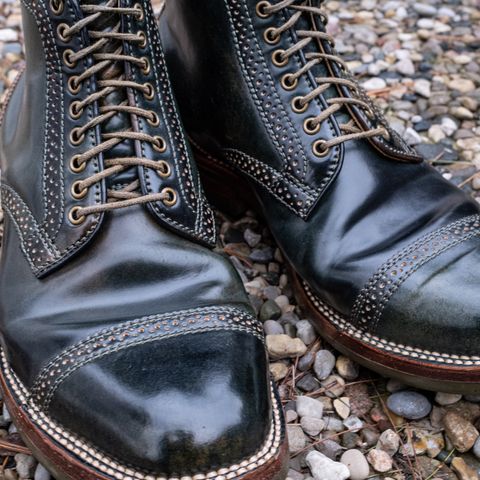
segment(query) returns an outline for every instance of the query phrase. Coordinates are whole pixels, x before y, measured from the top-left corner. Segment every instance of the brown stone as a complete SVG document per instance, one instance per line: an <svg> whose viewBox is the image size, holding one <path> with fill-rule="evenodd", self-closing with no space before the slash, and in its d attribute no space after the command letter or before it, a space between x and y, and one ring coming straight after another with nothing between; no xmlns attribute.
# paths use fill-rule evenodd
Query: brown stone
<svg viewBox="0 0 480 480"><path fill-rule="evenodd" d="M451 461L451 466L454 472L458 475L460 480L479 480L478 474L476 470L467 465L464 459L460 457L456 457Z"/></svg>
<svg viewBox="0 0 480 480"><path fill-rule="evenodd" d="M447 436L458 451L462 453L469 451L473 446L476 440L479 436L479 433L475 427L467 420L463 417L452 411L446 413L444 420L444 425Z"/></svg>

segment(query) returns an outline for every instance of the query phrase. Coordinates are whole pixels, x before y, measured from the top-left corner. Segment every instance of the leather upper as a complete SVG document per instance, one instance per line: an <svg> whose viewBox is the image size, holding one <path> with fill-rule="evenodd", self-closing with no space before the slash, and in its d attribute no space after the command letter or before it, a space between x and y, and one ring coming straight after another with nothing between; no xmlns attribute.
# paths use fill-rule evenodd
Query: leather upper
<svg viewBox="0 0 480 480"><path fill-rule="evenodd" d="M69 102L82 99L99 88L95 76L74 96L67 85L71 75L80 75L92 59L77 63L72 73L60 60L66 47L77 50L90 41L84 29L66 43L55 35L60 21L73 26L83 15L80 3L68 0L59 16L35 2L23 2L27 66L9 99L0 133L0 157L2 173L2 205L6 214L0 268L0 313L1 343L11 369L28 392L28 406L37 408L69 441L76 440L96 468L107 474L114 464L119 473L131 470L139 474L170 477L211 473L246 461L250 470L254 465L251 457L271 455L282 429L278 424L273 440L274 414L278 407L272 396L262 329L253 314L239 277L229 262L207 247L215 242L214 214L206 203L174 101L149 1L139 2L144 16L121 20L123 34L145 30L147 44L131 54L148 56L151 69L146 79L156 86L154 101L137 97L127 88L108 97L102 107L128 101L136 108L152 107L161 119L158 128L122 112L88 134L81 146L68 141L72 129L86 120L70 118ZM71 194L72 182L104 168L103 162L119 156L132 157L141 153L152 161L168 160L172 174L163 179L148 167L139 166L98 182L80 202L88 206L104 203L108 191L138 178L142 195L168 186L178 192L178 202L169 208L161 201L89 215L82 225L73 225L67 214L76 201ZM127 139L95 157L80 174L69 169L71 157L98 144L107 135L128 127L164 137L167 146L165 152L156 152L144 141ZM101 105L93 104L82 114L90 118L101 111ZM120 7L133 8L132 2L121 0Z"/></svg>
<svg viewBox="0 0 480 480"><path fill-rule="evenodd" d="M306 54L314 50L332 52L327 41L319 40L320 46L311 43L279 68L272 58L272 51L290 49L298 40L298 30L324 29L320 20L306 13L295 28L285 31L273 46L265 40L266 28L282 26L295 11L287 9L263 19L257 12L257 2L250 0L211 1L207 6L186 0L167 3L160 25L176 93L189 135L200 149L242 174L256 193L269 226L289 262L318 298L342 314L352 325L386 340L437 351L439 328L442 332L442 353L475 355L480 337L480 306L478 295L472 294L479 285L480 207L474 200L452 185L427 164L419 162L415 153L395 136L345 141L320 158L312 154L312 144L319 139L328 140L339 135L340 124L353 119L360 125L366 119L353 109L343 108L326 120L317 134L308 135L303 128L304 121L326 108L328 99L340 94L347 97L347 89L331 87L301 113L296 113L290 104L294 98L306 96L314 87L315 77L329 75L338 67L329 62L302 76L294 89L282 87L282 76L306 66ZM452 335L469 337L468 341L451 342ZM376 125L382 125L385 120L377 115Z"/></svg>

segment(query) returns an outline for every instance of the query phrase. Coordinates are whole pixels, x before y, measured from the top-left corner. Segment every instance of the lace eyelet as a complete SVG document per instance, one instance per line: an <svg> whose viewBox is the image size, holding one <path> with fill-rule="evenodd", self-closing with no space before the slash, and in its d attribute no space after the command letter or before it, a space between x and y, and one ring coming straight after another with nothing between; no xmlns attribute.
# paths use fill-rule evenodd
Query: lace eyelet
<svg viewBox="0 0 480 480"><path fill-rule="evenodd" d="M162 160L158 162L160 167L162 167L160 169L156 170L157 174L162 178L166 178L170 177L171 173L171 168L169 164L166 161Z"/></svg>
<svg viewBox="0 0 480 480"><path fill-rule="evenodd" d="M79 101L74 101L70 104L69 111L70 117L75 120L81 117L83 113L83 108L82 108L78 106L82 103Z"/></svg>
<svg viewBox="0 0 480 480"><path fill-rule="evenodd" d="M303 103L303 106L301 102L305 100L302 96L298 96L293 99L291 103L292 109L295 113L299 114L303 113L307 110L309 106L308 102Z"/></svg>
<svg viewBox="0 0 480 480"><path fill-rule="evenodd" d="M141 31L139 31L138 30L137 35L139 38L139 44L140 48L145 48L147 44L147 41L145 32Z"/></svg>
<svg viewBox="0 0 480 480"><path fill-rule="evenodd" d="M256 6L256 12L257 16L264 19L268 18L271 14L266 12L265 9L271 7L271 6L270 2L262 0L263 1L258 2Z"/></svg>
<svg viewBox="0 0 480 480"><path fill-rule="evenodd" d="M289 91L293 90L297 87L298 83L298 79L294 78L291 74L287 74L282 77L281 82L282 87L286 90Z"/></svg>
<svg viewBox="0 0 480 480"><path fill-rule="evenodd" d="M174 206L177 202L177 193L171 188L167 187L162 190L161 193L162 194L168 195L168 198L162 200L165 206L170 207Z"/></svg>
<svg viewBox="0 0 480 480"><path fill-rule="evenodd" d="M134 6L134 9L138 10L137 17L137 18L139 21L143 21L144 19L144 11L142 6L138 3L137 2Z"/></svg>
<svg viewBox="0 0 480 480"><path fill-rule="evenodd" d="M147 119L147 122L152 126L157 127L160 123L160 119L158 115L154 112L150 112L152 116L152 118L151 119Z"/></svg>
<svg viewBox="0 0 480 480"><path fill-rule="evenodd" d="M78 161L79 157L80 159L80 155L75 155L71 158L69 166L72 172L77 174L83 172L86 168L86 162L79 164Z"/></svg>
<svg viewBox="0 0 480 480"><path fill-rule="evenodd" d="M153 100L155 93L153 86L149 83L145 83L144 86L145 90L144 91L144 97L148 100Z"/></svg>
<svg viewBox="0 0 480 480"><path fill-rule="evenodd" d="M155 136L154 138L155 142L152 144L154 149L155 150L161 153L164 153L167 149L167 145L163 137L159 136Z"/></svg>
<svg viewBox="0 0 480 480"><path fill-rule="evenodd" d="M50 7L52 11L55 15L59 15L63 12L64 8L64 1L62 0L50 0Z"/></svg>
<svg viewBox="0 0 480 480"><path fill-rule="evenodd" d="M321 139L316 141L315 141L313 145L313 152L315 156L322 158L328 155L330 149L329 147L325 147L326 141Z"/></svg>
<svg viewBox="0 0 480 480"><path fill-rule="evenodd" d="M65 31L69 29L69 27L66 23L62 23L58 25L57 30L57 35L61 41L62 40L64 43L68 43L71 39L71 37L65 34Z"/></svg>
<svg viewBox="0 0 480 480"><path fill-rule="evenodd" d="M275 50L272 54L272 62L275 66L279 67L283 67L287 65L289 62L289 57L285 57L285 50L278 49L280 50Z"/></svg>
<svg viewBox="0 0 480 480"><path fill-rule="evenodd" d="M314 119L315 118L311 117L304 121L303 127L305 132L310 135L314 135L318 133L320 131L321 127L320 123L314 124Z"/></svg>
<svg viewBox="0 0 480 480"><path fill-rule="evenodd" d="M78 215L78 213L81 209L81 207L77 206L75 206L70 210L68 214L68 218L70 222L71 223L76 226L80 225L84 223L86 219L86 215Z"/></svg>
<svg viewBox="0 0 480 480"><path fill-rule="evenodd" d="M71 189L71 194L73 198L78 200L83 198L87 195L88 191L88 188L79 189L79 185L81 184L81 181L77 181L72 184Z"/></svg>
<svg viewBox="0 0 480 480"><path fill-rule="evenodd" d="M144 64L141 68L144 75L148 75L150 73L151 69L150 63L148 59L146 57L142 57L141 60L142 60Z"/></svg>
<svg viewBox="0 0 480 480"><path fill-rule="evenodd" d="M63 56L63 61L68 67L73 68L76 66L77 62L72 60L71 61L71 56L75 53L70 49L68 49L64 51Z"/></svg>
<svg viewBox="0 0 480 480"><path fill-rule="evenodd" d="M277 32L276 34L276 30L274 27L270 27L265 30L264 35L264 39L268 44L273 45L277 44L280 40L280 36Z"/></svg>
<svg viewBox="0 0 480 480"><path fill-rule="evenodd" d="M80 129L81 128L76 127L75 126L70 133L70 141L72 145L77 146L81 144L84 141L85 137L85 133L79 133Z"/></svg>
<svg viewBox="0 0 480 480"><path fill-rule="evenodd" d="M82 88L80 83L78 83L78 78L77 76L73 76L69 78L68 83L68 88L70 92L71 93L75 95L76 94L80 92L81 88ZM76 82L77 84L75 87L75 84Z"/></svg>

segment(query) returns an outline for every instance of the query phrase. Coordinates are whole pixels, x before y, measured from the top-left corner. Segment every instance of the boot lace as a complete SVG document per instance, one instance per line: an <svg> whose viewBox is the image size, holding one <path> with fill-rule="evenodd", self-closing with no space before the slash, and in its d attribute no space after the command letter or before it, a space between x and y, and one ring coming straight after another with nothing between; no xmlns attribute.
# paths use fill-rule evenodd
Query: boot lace
<svg viewBox="0 0 480 480"><path fill-rule="evenodd" d="M337 97L325 99L329 107L316 116L307 118L304 123L304 128L307 133L313 135L319 132L322 123L340 110L345 106L353 105L362 109L369 119L376 118L377 114L366 99L366 94L352 77L345 75L341 77L334 76L322 77L315 77L317 87L305 96L295 97L292 101L292 109L298 114L306 111L310 103L333 86L346 86L352 93L352 97ZM267 28L264 33L264 40L270 44L275 44L280 41L282 34L294 28L304 13L319 17L323 25L328 24L328 17L321 6L312 6L305 1L299 4L298 0L282 0L275 4L265 1L260 1L256 7L257 15L262 18L267 18L286 9L292 12L290 17L282 26ZM350 140L375 137L380 135L389 140L391 135L383 125L376 128L362 129L358 127L353 119L348 122L338 126L343 134L330 140L319 140L313 145L314 153L318 156L325 156L331 148ZM307 73L314 67L325 62L336 63L346 75L348 70L347 65L338 55L326 53L322 51L309 52L305 51L306 63L297 71L284 75L281 81L283 88L290 90L295 89L301 76ZM281 67L287 65L291 57L302 50L313 41L325 41L334 47L334 39L330 34L313 29L311 30L296 30L298 41L286 50L280 49L273 51L272 60L275 65Z"/></svg>
<svg viewBox="0 0 480 480"><path fill-rule="evenodd" d="M128 33L121 32L122 16L134 16L141 19L144 14L141 6L137 4L131 8L119 7L119 0L110 0L104 5L84 4L80 6L85 16L71 27L64 23L59 25L58 34L62 40L67 41L74 35L86 28L91 41L90 45L76 52L70 49L65 50L63 60L69 66L73 66L89 55L93 60L92 64L80 74L69 78L68 87L71 93L75 95L80 91L82 82L94 76L98 77L96 84L100 88L84 98L73 101L70 107L70 116L74 119L79 118L87 106L98 102L98 115L88 120L84 125L73 128L70 134L70 142L74 145L80 145L85 138L87 131L103 125L120 113L144 119L152 126L158 126L160 122L158 115L153 111L134 106L127 100L118 103L107 101L106 97L120 90L127 93L125 98L132 98L131 91L136 91L144 95L146 99L151 100L155 97L154 87L149 83L139 83L126 78L127 67L119 68L119 65L134 65L147 74L151 68L147 57L137 58L125 53L124 43L129 42L145 46L146 38L144 32ZM136 179L127 185L107 189L107 202L93 206L74 206L69 214L70 221L76 225L83 223L88 215L100 213L135 205L161 201L169 207L177 202L177 193L172 188L165 188L159 193L143 195L140 188L140 180ZM145 167L156 171L160 177L167 178L171 172L169 164L165 160L155 161L138 155L118 158L105 158L103 170L87 178L74 182L71 189L72 196L76 199L84 198L93 185L109 177L115 176L132 167ZM73 156L70 162L70 169L75 173L80 173L85 170L87 163L95 157L112 149L117 145L127 140L132 141L149 142L156 151L165 152L167 147L164 138L136 131L133 127L108 133L102 131L100 143L81 154ZM95 26L102 15L116 16L118 22L108 31L98 31Z"/></svg>

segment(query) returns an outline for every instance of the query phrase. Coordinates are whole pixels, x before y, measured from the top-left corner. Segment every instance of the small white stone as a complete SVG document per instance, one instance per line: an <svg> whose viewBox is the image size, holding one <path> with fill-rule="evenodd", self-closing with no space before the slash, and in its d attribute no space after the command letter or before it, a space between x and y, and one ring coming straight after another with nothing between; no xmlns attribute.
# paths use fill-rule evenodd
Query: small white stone
<svg viewBox="0 0 480 480"><path fill-rule="evenodd" d="M379 77L374 77L362 83L363 88L368 91L380 90L386 88L387 86L385 80Z"/></svg>
<svg viewBox="0 0 480 480"><path fill-rule="evenodd" d="M319 401L315 399L305 396L299 396L296 400L296 408L297 412L300 417L310 417L320 419L322 419L323 415L323 404Z"/></svg>
<svg viewBox="0 0 480 480"><path fill-rule="evenodd" d="M361 451L355 449L351 449L344 452L340 460L340 462L347 466L350 472L350 480L365 480L369 475L369 465L365 457Z"/></svg>
<svg viewBox="0 0 480 480"><path fill-rule="evenodd" d="M435 397L435 400L439 405L444 406L455 404L461 400L462 396L461 394L457 394L447 393L438 392Z"/></svg>
<svg viewBox="0 0 480 480"><path fill-rule="evenodd" d="M321 453L316 451L311 451L306 458L306 462L315 480L347 480L350 476L350 472L347 466L342 463L333 461Z"/></svg>
<svg viewBox="0 0 480 480"><path fill-rule="evenodd" d="M343 397L336 399L333 401L333 405L338 415L344 420L350 415L350 399L347 397Z"/></svg>

